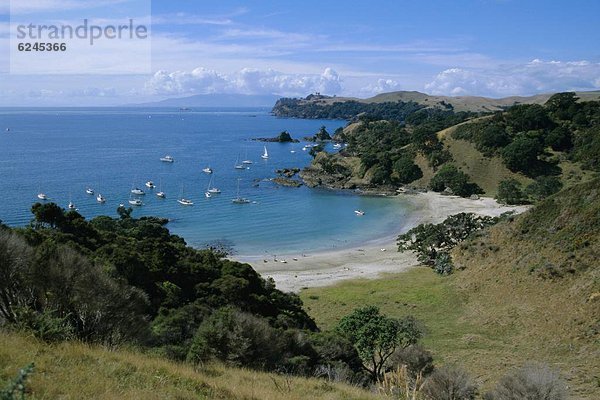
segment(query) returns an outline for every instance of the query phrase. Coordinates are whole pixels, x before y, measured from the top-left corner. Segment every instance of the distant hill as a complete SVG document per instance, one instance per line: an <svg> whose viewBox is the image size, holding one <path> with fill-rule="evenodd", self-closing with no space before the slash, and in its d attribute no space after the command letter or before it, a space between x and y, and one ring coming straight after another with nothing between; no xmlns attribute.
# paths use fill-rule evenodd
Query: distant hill
<svg viewBox="0 0 600 400"><path fill-rule="evenodd" d="M204 94L178 98L171 98L160 101L132 105L143 107L270 107L276 102L279 97L275 95L257 95L235 94Z"/></svg>
<svg viewBox="0 0 600 400"><path fill-rule="evenodd" d="M436 96L414 91L398 91L394 92L384 93L366 99L347 97L334 97L315 94L302 99L280 99L273 108L273 113L279 116L286 116L301 117L300 113L304 111L308 119L316 107L327 108L337 103L360 104L371 104L394 103L400 101L406 103L415 103L423 107L431 108L450 109L456 111L487 112L500 111L517 104L544 104L553 94L542 94L526 97L514 96L497 99L474 96ZM586 92L576 92L581 101L600 100L600 91L588 91Z"/></svg>

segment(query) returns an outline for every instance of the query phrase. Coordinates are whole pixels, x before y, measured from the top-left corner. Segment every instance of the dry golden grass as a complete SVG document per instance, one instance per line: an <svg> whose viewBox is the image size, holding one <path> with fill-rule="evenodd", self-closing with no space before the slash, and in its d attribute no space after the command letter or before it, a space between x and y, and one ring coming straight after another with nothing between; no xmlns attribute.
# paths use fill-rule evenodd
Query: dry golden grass
<svg viewBox="0 0 600 400"><path fill-rule="evenodd" d="M429 329L423 345L433 351L437 363L458 363L474 376L484 390L489 389L510 369L532 361L544 362L561 371L570 386L571 398L594 400L600 398L600 225L600 179L567 189L547 200L526 214L493 227L483 235L456 248L452 257L459 270L449 277L439 277L425 267L375 280L347 281L332 287L307 289L300 294L308 311L320 325L331 326L342 316L359 306L378 305L385 314L398 317L411 314L424 322Z"/></svg>
<svg viewBox="0 0 600 400"><path fill-rule="evenodd" d="M124 400L203 399L248 399L267 400L290 399L374 399L378 397L361 389L316 379L295 378L240 369L228 368L221 365L213 365L197 370L186 364L172 362L159 358L125 350L114 351L78 343L62 343L49 345L32 338L12 333L0 332L0 382L4 382L15 376L20 368L33 361L36 366L28 384L31 390L27 399L115 399Z"/></svg>

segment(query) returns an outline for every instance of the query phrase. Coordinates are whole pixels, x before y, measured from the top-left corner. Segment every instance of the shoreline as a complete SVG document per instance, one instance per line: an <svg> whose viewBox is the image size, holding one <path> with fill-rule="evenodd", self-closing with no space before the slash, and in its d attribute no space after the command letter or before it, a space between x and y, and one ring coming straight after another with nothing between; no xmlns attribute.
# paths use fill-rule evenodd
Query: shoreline
<svg viewBox="0 0 600 400"><path fill-rule="evenodd" d="M508 211L519 213L527 210L530 206L505 206L498 203L493 199L484 197L477 200L466 199L456 196L447 196L432 192L412 194L401 194L396 197L410 203L412 209L407 220L399 230L392 235L367 240L359 246L329 250L321 250L313 252L280 254L274 260L270 255L267 260L264 254L231 256L231 259L249 264L265 278L270 277L274 279L278 288L284 291L299 292L302 288L328 286L343 280L361 278L374 279L385 273L401 272L418 265L415 255L411 252L398 253L395 237L422 223L439 223L449 216L462 212L471 212L482 215L497 216Z"/></svg>

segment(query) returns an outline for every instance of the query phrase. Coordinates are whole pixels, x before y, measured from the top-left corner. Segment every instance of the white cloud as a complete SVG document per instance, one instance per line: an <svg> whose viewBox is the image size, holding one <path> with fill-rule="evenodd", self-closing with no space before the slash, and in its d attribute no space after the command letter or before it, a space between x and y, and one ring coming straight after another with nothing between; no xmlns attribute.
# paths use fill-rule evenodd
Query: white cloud
<svg viewBox="0 0 600 400"><path fill-rule="evenodd" d="M303 96L313 92L320 92L326 94L337 94L342 90L341 79L338 73L330 68L326 68L322 74L286 74L270 69L264 70L245 68L232 74L227 75L205 68L197 68L190 72L180 71L171 72L159 71L146 83L145 88L148 93L159 95L184 95L218 93L273 94L292 96Z"/></svg>
<svg viewBox="0 0 600 400"><path fill-rule="evenodd" d="M570 90L592 90L600 88L600 63L593 63L585 60L577 61L546 61L535 59L527 63L502 66L492 69L471 69L453 68L445 70L438 74L433 81L425 85L425 91L432 94L455 95L478 95L496 97L516 95L523 95Z"/></svg>
<svg viewBox="0 0 600 400"><path fill-rule="evenodd" d="M391 79L378 79L375 84L370 84L366 86L361 89L361 93L365 95L372 95L381 93L401 90L401 84L395 80Z"/></svg>

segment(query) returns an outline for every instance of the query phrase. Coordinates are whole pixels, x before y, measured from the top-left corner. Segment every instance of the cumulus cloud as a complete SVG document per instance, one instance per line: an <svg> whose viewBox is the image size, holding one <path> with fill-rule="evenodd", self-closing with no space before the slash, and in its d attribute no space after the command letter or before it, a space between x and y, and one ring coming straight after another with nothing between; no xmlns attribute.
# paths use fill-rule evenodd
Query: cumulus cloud
<svg viewBox="0 0 600 400"><path fill-rule="evenodd" d="M456 68L447 69L438 74L433 81L425 85L425 91L432 94L451 95L477 95L497 97L515 95L528 95L538 93L571 90L594 90L600 88L600 63L592 63L588 61L546 61L535 59L525 64L505 66L500 68L484 70L476 70Z"/></svg>
<svg viewBox="0 0 600 400"><path fill-rule="evenodd" d="M271 69L263 70L246 68L229 75L222 74L216 71L203 68L197 68L190 72L180 71L171 72L159 71L146 83L145 88L147 92L158 95L183 95L222 93L260 94L273 94L289 96L303 96L309 93L316 92L327 94L338 94L342 89L342 79L336 71L327 67L321 75L284 74Z"/></svg>
<svg viewBox="0 0 600 400"><path fill-rule="evenodd" d="M401 86L400 83L392 79L378 79L376 83L370 84L360 89L361 94L370 95L401 90Z"/></svg>

